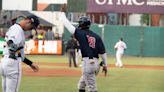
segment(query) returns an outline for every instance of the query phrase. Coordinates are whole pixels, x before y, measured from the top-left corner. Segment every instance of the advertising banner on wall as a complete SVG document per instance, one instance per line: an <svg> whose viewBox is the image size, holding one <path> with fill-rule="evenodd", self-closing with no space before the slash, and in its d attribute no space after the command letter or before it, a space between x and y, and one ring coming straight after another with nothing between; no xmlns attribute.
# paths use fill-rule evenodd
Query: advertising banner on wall
<svg viewBox="0 0 164 92"><path fill-rule="evenodd" d="M42 55L46 54L51 55L51 54L56 55L61 55L62 53L62 40L52 40L54 41L46 40L29 40L25 42L25 48L24 46L25 54L42 54ZM4 39L0 39L0 54L1 54L3 53Z"/></svg>
<svg viewBox="0 0 164 92"><path fill-rule="evenodd" d="M28 40L30 41L26 41L25 50L25 54L54 54L61 55L62 53L62 40L57 40L53 41L47 40Z"/></svg>
<svg viewBox="0 0 164 92"><path fill-rule="evenodd" d="M162 13L160 14L164 13L164 0L87 0L87 12L107 12L122 13Z"/></svg>

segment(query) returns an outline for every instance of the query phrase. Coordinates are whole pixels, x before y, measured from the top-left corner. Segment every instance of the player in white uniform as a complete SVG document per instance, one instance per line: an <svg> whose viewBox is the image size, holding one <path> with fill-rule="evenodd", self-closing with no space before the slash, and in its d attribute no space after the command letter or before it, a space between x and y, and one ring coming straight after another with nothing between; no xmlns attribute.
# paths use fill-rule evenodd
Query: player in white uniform
<svg viewBox="0 0 164 92"><path fill-rule="evenodd" d="M37 72L39 70L38 66L33 63L28 59L25 56L24 52L25 38L24 31L27 31L37 27L39 25L39 21L37 17L33 15L29 15L31 16L23 17L19 17L19 21L18 21L13 25L11 26L5 36L5 41L3 54L3 58L1 60L1 65L0 69L2 77L2 92L18 92L19 86L21 79L22 74L21 65L21 61L22 61L28 65L32 68L34 72Z"/></svg>
<svg viewBox="0 0 164 92"><path fill-rule="evenodd" d="M118 42L115 44L114 48L116 51L116 63L115 64L116 66L121 68L122 66L123 68L122 60L121 59L124 53L124 50L128 49L127 48L126 44L127 43L123 42L123 38L120 38Z"/></svg>

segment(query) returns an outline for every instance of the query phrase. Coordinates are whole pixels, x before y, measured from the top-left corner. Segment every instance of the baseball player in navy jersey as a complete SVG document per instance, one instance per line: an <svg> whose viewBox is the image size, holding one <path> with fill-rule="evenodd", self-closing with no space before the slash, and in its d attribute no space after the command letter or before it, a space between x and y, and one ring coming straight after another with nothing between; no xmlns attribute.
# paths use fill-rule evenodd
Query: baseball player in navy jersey
<svg viewBox="0 0 164 92"><path fill-rule="evenodd" d="M25 39L24 31L32 30L32 29L37 27L39 25L39 21L37 17L33 15L29 15L31 16L23 17L19 17L19 21L18 21L13 25L11 26L5 36L5 41L3 53L3 58L1 60L1 65L0 69L2 77L2 92L18 92L19 87L21 79L22 74L21 65L21 61L22 61L28 65L32 68L34 72L37 72L39 70L38 66L31 61L25 57L24 51Z"/></svg>
<svg viewBox="0 0 164 92"><path fill-rule="evenodd" d="M126 44L127 43L123 42L123 38L120 38L118 42L115 44L114 48L116 51L116 61L115 65L120 68L123 67L122 60L121 59L124 53L124 50L128 49L127 48Z"/></svg>
<svg viewBox="0 0 164 92"><path fill-rule="evenodd" d="M78 28L76 28L70 24L70 23L67 19L64 12L61 12L60 19L63 23L66 28L73 34L78 41L80 45L80 48L82 56L82 75L79 81L78 86L79 92L85 92L85 88L87 87L89 91L90 92L97 92L96 81L96 76L95 74L99 66L98 60L99 56L99 54L102 58L104 64L103 66L103 70L107 71L107 60L105 48L103 43L100 37L89 29L91 22L89 18L85 16L81 17L79 20L79 24Z"/></svg>

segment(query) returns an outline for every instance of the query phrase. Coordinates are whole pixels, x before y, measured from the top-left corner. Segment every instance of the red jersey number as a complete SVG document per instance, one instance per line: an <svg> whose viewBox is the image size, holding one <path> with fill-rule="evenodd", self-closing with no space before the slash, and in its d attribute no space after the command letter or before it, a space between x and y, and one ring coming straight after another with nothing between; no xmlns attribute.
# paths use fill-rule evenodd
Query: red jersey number
<svg viewBox="0 0 164 92"><path fill-rule="evenodd" d="M93 48L95 48L96 39L95 38L88 35L87 36L88 42L90 47Z"/></svg>

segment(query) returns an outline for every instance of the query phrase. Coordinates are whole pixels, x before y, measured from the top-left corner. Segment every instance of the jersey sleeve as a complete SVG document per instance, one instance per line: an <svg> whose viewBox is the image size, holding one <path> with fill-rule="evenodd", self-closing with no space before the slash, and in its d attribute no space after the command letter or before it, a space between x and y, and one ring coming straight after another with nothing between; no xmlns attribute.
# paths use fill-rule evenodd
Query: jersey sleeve
<svg viewBox="0 0 164 92"><path fill-rule="evenodd" d="M95 44L98 44L98 52L99 54L103 54L106 53L105 47L101 38L99 38L97 43Z"/></svg>
<svg viewBox="0 0 164 92"><path fill-rule="evenodd" d="M127 46L124 42L124 49L127 49Z"/></svg>
<svg viewBox="0 0 164 92"><path fill-rule="evenodd" d="M63 12L61 12L59 18L60 22L61 21L71 34L74 34L76 28L72 25L66 17L65 13Z"/></svg>
<svg viewBox="0 0 164 92"><path fill-rule="evenodd" d="M7 33L7 36L5 40L7 41L12 40L15 45L19 46L20 42L21 44L22 37L20 31L19 31L16 29L12 28L8 30L10 31Z"/></svg>
<svg viewBox="0 0 164 92"><path fill-rule="evenodd" d="M116 43L114 47L116 50L118 47L118 43Z"/></svg>
<svg viewBox="0 0 164 92"><path fill-rule="evenodd" d="M81 34L79 29L77 28L76 27L74 34L75 38L77 39L80 35Z"/></svg>

